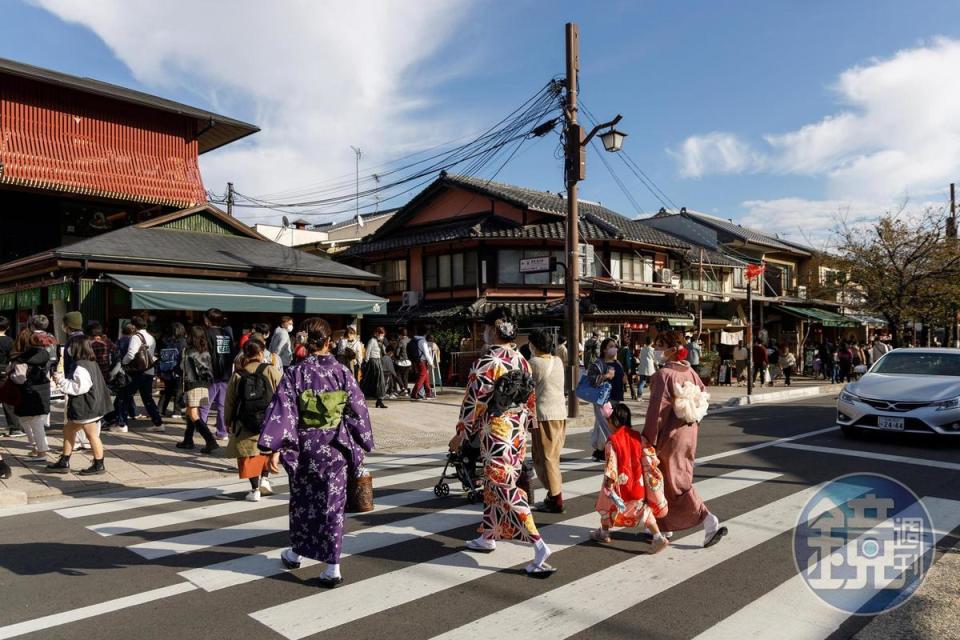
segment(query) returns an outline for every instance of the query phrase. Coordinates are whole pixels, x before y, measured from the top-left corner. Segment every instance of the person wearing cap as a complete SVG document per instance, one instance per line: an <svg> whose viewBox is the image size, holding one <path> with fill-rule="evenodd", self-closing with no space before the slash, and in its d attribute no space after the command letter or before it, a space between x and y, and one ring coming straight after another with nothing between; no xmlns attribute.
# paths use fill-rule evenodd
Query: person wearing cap
<svg viewBox="0 0 960 640"><path fill-rule="evenodd" d="M72 311L65 314L62 322L64 331L66 335L66 339L63 346L64 348L63 356L64 364L64 375L68 378L73 377L73 370L76 365L70 354L69 346L77 339L84 337L83 326L83 317L80 311Z"/></svg>

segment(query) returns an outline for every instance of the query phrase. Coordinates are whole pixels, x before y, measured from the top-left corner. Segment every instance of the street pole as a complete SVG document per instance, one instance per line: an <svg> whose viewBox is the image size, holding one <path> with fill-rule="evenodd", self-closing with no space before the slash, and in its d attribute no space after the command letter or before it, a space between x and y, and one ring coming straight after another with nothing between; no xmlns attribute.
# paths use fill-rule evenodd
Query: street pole
<svg viewBox="0 0 960 640"><path fill-rule="evenodd" d="M948 221L946 233L947 237L955 242L957 238L958 229L957 224L955 184L951 182L950 187L950 217ZM960 349L960 314L958 314L958 306L955 302L952 307L953 341L953 346Z"/></svg>
<svg viewBox="0 0 960 640"><path fill-rule="evenodd" d="M698 311L698 315L697 336L694 338L698 338L703 335L703 318L702 309L704 285L704 268L703 270L704 252L702 247L699 252L700 253L699 268L699 278Z"/></svg>
<svg viewBox="0 0 960 640"><path fill-rule="evenodd" d="M746 346L748 350L747 369L747 395L750 396L753 391L753 320L752 289L752 279L748 278L747 295L748 317L748 323L746 333L747 338L746 342Z"/></svg>
<svg viewBox="0 0 960 640"><path fill-rule="evenodd" d="M361 152L360 148L350 145L355 154L356 166L356 190L355 194L356 194L355 206L356 220L358 227L362 226L362 221L360 217L359 206L359 161L361 157Z"/></svg>
<svg viewBox="0 0 960 640"><path fill-rule="evenodd" d="M567 317L568 366L570 371L568 387L568 417L575 418L580 414L575 390L580 378L579 363L580 326L579 287L580 266L579 261L578 192L577 184L581 174L582 149L581 144L581 129L577 122L577 74L579 67L579 31L576 23L567 23L565 30L566 41L565 174L567 201L566 239L568 256L566 286Z"/></svg>
<svg viewBox="0 0 960 640"><path fill-rule="evenodd" d="M227 196L226 201L227 209L227 213L229 216L233 216L234 194L234 188L232 182L227 182Z"/></svg>

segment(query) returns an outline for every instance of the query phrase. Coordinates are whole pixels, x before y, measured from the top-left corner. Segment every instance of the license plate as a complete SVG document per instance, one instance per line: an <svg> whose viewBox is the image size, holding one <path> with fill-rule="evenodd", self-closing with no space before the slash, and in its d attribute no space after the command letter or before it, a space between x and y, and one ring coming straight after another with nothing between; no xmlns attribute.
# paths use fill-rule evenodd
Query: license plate
<svg viewBox="0 0 960 640"><path fill-rule="evenodd" d="M878 428L887 430L902 431L904 430L904 418L894 417L886 417L880 416L878 419Z"/></svg>

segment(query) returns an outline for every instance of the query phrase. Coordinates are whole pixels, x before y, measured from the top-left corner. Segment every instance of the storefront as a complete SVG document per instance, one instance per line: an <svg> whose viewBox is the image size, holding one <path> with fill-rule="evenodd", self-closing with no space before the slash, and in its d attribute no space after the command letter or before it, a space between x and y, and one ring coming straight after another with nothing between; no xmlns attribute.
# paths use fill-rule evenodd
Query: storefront
<svg viewBox="0 0 960 640"><path fill-rule="evenodd" d="M271 242L212 206L205 205L124 228L0 266L0 314L11 314L20 325L36 312L50 316L52 327L59 331L65 311L80 310L86 320L99 319L111 336L117 333L121 324L135 315L147 316L152 330L160 331L172 322L200 322L202 312L213 307L223 310L237 330L258 320L275 326L280 315L292 315L297 321L311 314L328 317L335 329L368 316L385 315L387 300L369 293L379 280L376 275Z"/></svg>

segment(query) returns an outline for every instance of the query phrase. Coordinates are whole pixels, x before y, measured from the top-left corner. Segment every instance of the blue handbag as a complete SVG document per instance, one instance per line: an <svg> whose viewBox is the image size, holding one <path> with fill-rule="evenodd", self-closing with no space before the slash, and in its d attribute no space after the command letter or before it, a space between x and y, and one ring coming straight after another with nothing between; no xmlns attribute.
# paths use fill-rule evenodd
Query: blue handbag
<svg viewBox="0 0 960 640"><path fill-rule="evenodd" d="M581 376L575 391L575 395L580 399L601 406L609 402L612 388L610 382L604 382L598 386L594 386L590 381L588 376L585 374Z"/></svg>

